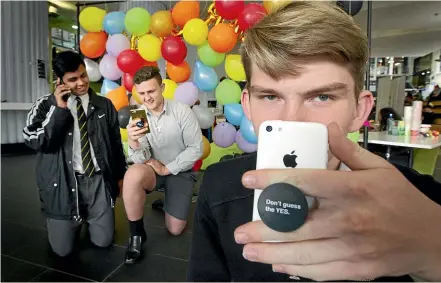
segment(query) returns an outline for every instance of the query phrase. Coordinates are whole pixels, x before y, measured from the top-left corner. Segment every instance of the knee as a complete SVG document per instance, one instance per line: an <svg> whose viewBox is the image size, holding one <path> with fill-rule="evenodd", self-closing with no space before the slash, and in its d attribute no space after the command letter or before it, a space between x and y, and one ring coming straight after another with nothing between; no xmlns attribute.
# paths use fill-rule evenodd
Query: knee
<svg viewBox="0 0 441 283"><path fill-rule="evenodd" d="M113 241L113 235L102 235L99 237L91 238L91 242L96 246L103 248L107 247L111 245Z"/></svg>
<svg viewBox="0 0 441 283"><path fill-rule="evenodd" d="M145 173L143 169L141 164L135 164L130 166L125 174L124 179L124 185L128 184L126 183L132 184L141 183L143 174Z"/></svg>
<svg viewBox="0 0 441 283"><path fill-rule="evenodd" d="M186 222L182 223L167 223L166 225L169 232L170 233L175 236L182 234L182 233L186 227Z"/></svg>
<svg viewBox="0 0 441 283"><path fill-rule="evenodd" d="M61 257L65 257L71 254L73 250L73 245L67 245L69 244L61 245L55 245L51 243L50 246L51 244L52 251L56 254Z"/></svg>

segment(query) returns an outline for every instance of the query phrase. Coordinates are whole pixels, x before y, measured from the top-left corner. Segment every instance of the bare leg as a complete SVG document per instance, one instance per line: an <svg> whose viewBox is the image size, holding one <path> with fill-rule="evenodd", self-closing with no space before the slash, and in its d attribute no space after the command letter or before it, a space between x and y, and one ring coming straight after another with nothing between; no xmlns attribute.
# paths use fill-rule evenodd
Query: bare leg
<svg viewBox="0 0 441 283"><path fill-rule="evenodd" d="M187 221L178 219L172 216L167 213L165 213L165 223L168 230L172 235L180 235L186 227L187 223Z"/></svg>
<svg viewBox="0 0 441 283"><path fill-rule="evenodd" d="M135 164L130 166L126 173L124 178L123 191L122 195L127 216L130 221L135 221L143 218L144 206L146 195L145 190L150 191L154 189L156 182L156 178L155 174L153 170L149 165L143 164Z"/></svg>

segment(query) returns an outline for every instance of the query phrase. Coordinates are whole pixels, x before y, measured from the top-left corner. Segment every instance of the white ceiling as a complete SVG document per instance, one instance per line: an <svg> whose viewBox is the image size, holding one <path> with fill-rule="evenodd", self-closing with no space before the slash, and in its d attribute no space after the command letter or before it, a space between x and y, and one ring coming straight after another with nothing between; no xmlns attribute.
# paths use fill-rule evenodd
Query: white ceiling
<svg viewBox="0 0 441 283"><path fill-rule="evenodd" d="M422 56L432 52L437 49L441 49L441 1L373 1L372 22L372 48L371 53L373 57L386 56L408 56L413 57ZM361 11L354 17L365 31L367 24L367 3L365 2Z"/></svg>

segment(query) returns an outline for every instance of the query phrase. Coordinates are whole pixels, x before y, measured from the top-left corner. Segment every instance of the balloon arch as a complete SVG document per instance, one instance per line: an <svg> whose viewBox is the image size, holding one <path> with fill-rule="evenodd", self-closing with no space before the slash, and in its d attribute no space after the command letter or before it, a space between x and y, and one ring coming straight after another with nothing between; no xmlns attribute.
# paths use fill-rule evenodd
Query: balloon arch
<svg viewBox="0 0 441 283"><path fill-rule="evenodd" d="M205 106L193 105L198 101L199 90L206 92L214 91L217 101L224 106L224 112L227 122L218 123L213 131L213 141L217 147L227 148L236 143L239 149L245 152L252 152L257 150L257 139L251 123L245 116L240 101L241 89L238 83L246 80L240 54L229 54L242 39L244 32L274 10L290 1L276 0L259 3L247 3L239 1L216 0L208 6L206 19L200 19L200 5L198 1L178 1L170 10L160 10L151 15L146 9L139 7L132 8L126 12L118 11L108 13L104 10L93 6L84 8L79 15L79 23L87 33L81 38L80 49L85 58L86 67L90 81L97 82L104 78L100 93L111 100L119 114L122 138L125 143L127 139L127 126L129 114L129 92L138 104L142 103L134 87L133 77L135 72L143 66L158 66L157 61L162 58L166 60L166 71L168 78L164 79L165 89L163 94L166 99L179 101L192 107L202 129L207 129L213 126L215 118L213 112ZM198 58L194 64L193 73L193 80L189 81L192 71L189 62L185 61L187 54L187 44L197 47ZM221 81L213 68L223 63L228 78ZM204 160L210 153L210 143L204 137ZM200 161L194 167L200 167ZM121 85L114 81L120 81Z"/></svg>

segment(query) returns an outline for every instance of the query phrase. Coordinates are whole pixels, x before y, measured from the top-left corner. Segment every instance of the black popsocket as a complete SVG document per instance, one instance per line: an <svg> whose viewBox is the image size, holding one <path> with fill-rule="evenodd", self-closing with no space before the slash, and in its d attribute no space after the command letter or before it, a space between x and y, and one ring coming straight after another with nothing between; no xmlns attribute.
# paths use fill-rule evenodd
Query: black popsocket
<svg viewBox="0 0 441 283"><path fill-rule="evenodd" d="M263 222L270 228L279 232L291 232L296 230L304 224L308 215L308 203L304 194L297 187L284 183L277 183L269 186L265 189L263 191L259 197L258 202L258 212Z"/></svg>

